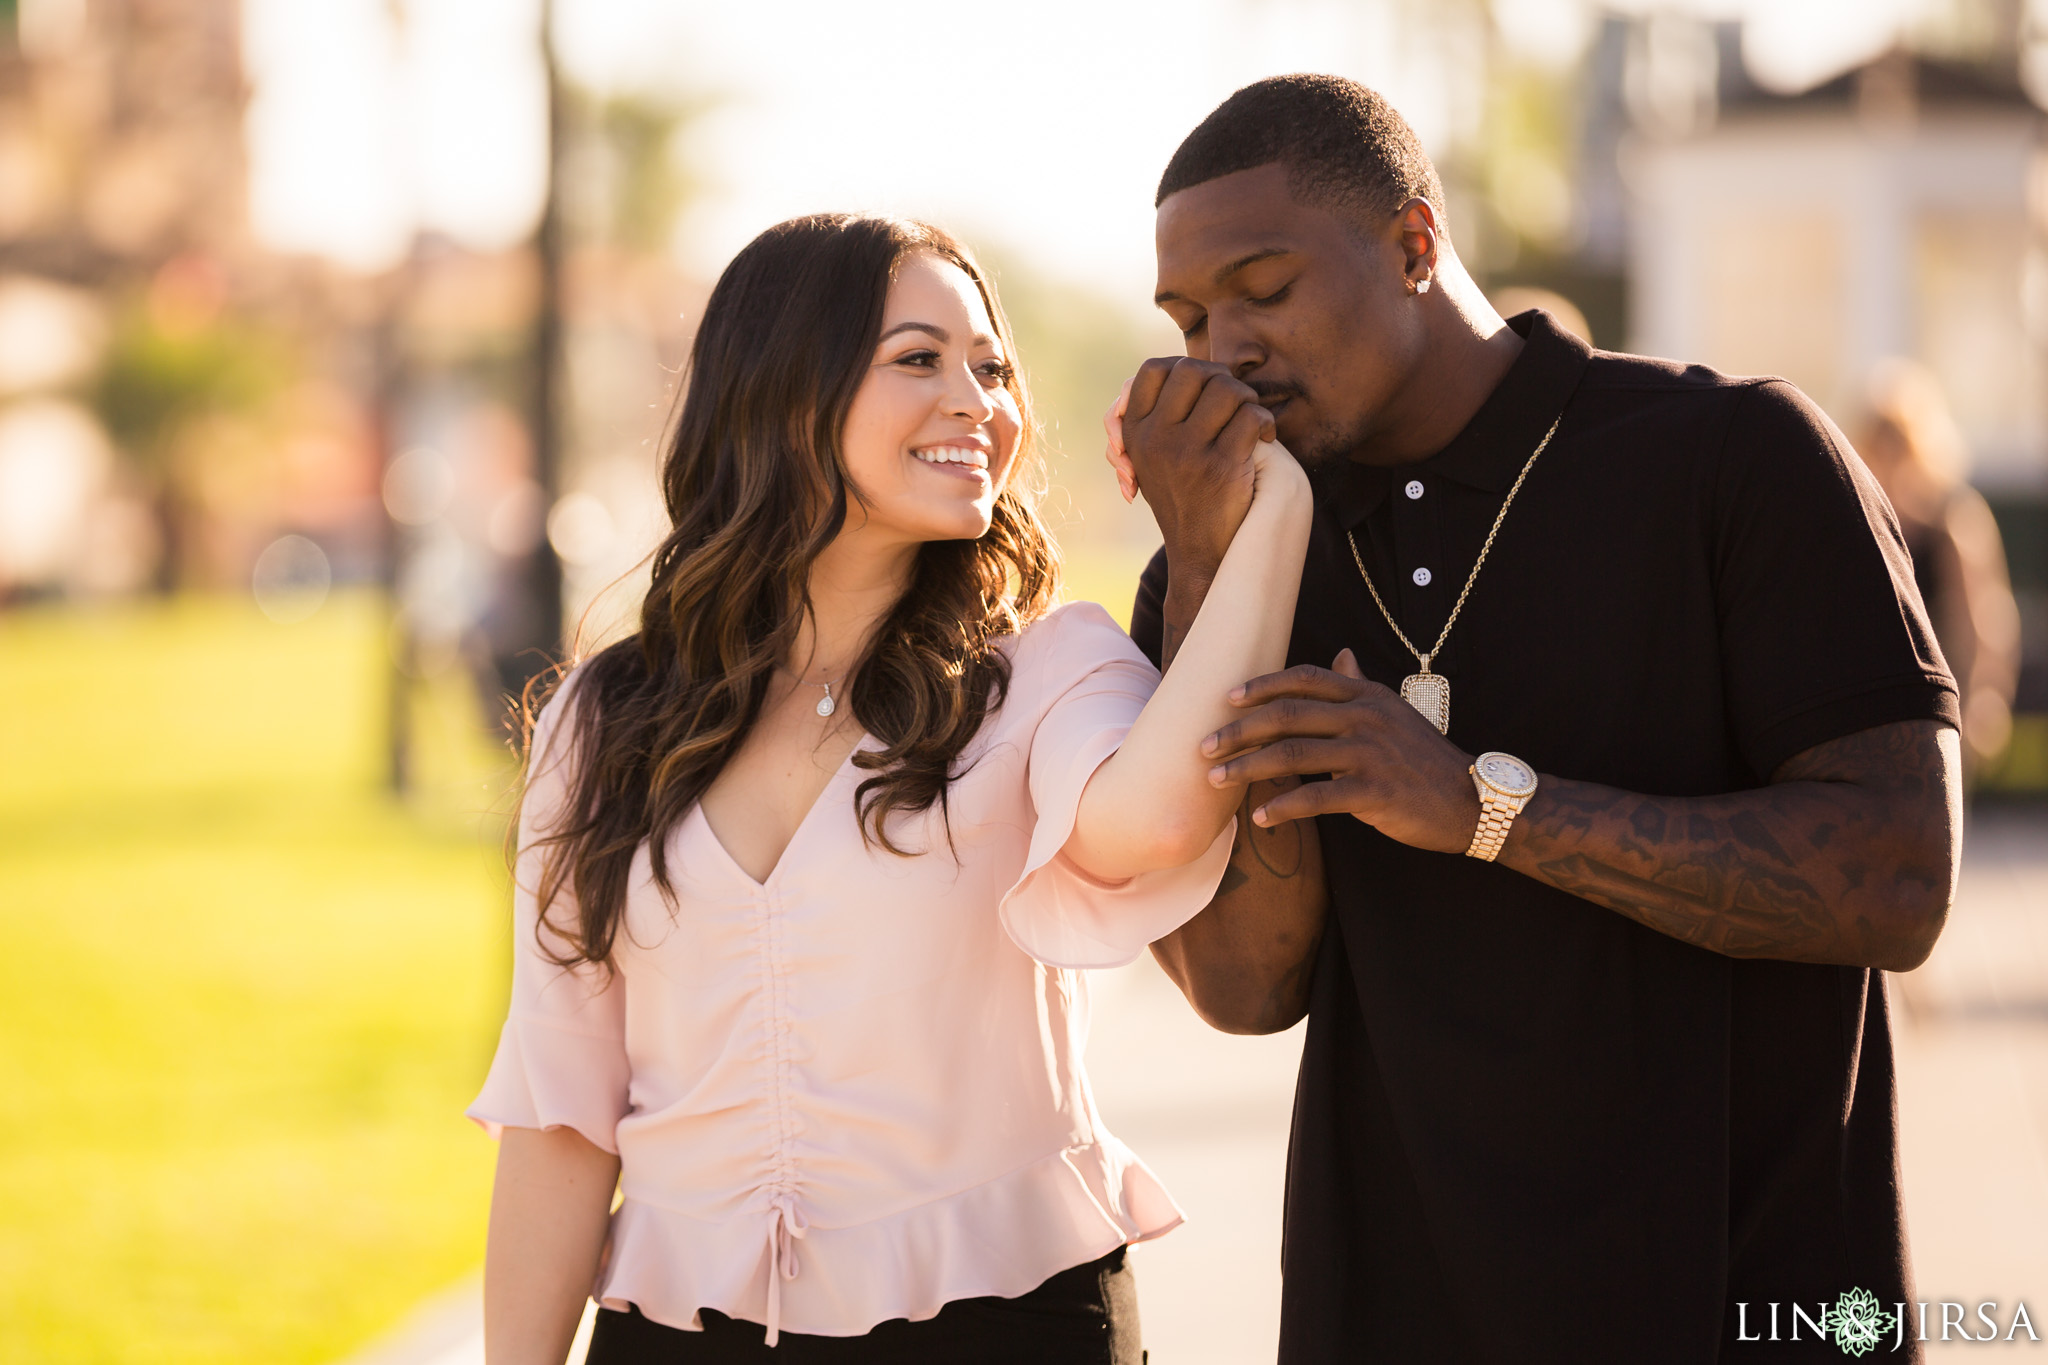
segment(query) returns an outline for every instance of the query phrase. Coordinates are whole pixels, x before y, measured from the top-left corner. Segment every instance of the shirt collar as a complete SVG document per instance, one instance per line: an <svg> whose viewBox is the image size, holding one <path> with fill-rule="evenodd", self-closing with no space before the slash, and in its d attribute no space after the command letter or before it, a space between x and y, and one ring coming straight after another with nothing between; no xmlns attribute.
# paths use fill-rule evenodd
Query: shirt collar
<svg viewBox="0 0 2048 1365"><path fill-rule="evenodd" d="M1341 526L1353 529L1380 506L1397 476L1403 480L1417 476L1446 478L1490 493L1504 493L1572 396L1590 358L1591 349L1541 310L1528 310L1506 322L1526 342L1509 370L1462 430L1443 449L1423 460L1399 466L1369 466L1343 460L1313 472L1315 485Z"/></svg>

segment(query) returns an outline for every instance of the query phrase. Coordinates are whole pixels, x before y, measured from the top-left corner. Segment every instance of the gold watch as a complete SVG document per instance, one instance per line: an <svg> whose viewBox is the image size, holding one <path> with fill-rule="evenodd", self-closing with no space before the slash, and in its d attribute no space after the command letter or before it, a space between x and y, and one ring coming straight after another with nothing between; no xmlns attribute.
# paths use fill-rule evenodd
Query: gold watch
<svg viewBox="0 0 2048 1365"><path fill-rule="evenodd" d="M1538 779L1534 770L1521 760L1503 752L1492 751L1479 755L1468 770L1472 776L1481 802L1481 816L1467 855L1491 861L1496 858L1514 821L1537 789Z"/></svg>

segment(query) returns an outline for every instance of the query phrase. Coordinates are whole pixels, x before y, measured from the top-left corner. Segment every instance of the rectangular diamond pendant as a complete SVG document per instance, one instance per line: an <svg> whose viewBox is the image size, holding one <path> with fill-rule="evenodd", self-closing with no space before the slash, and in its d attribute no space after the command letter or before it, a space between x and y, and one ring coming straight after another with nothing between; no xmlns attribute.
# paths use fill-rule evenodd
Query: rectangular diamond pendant
<svg viewBox="0 0 2048 1365"><path fill-rule="evenodd" d="M1426 671L1405 677L1400 688L1401 697L1435 726L1439 732L1447 734L1449 707L1449 686L1446 678L1430 672Z"/></svg>

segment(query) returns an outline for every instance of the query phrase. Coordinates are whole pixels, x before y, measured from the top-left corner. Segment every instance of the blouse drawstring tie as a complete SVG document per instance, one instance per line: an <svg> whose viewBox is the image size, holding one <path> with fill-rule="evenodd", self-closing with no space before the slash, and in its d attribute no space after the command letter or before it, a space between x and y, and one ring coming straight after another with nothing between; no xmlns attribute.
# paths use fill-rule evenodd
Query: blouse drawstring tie
<svg viewBox="0 0 2048 1365"><path fill-rule="evenodd" d="M793 1242L806 1236L809 1225L797 1207L794 1195L786 1192L776 1195L771 1201L770 1221L767 1234L769 1259L765 1345L773 1348L779 1340L782 1282L796 1279L801 1270Z"/></svg>

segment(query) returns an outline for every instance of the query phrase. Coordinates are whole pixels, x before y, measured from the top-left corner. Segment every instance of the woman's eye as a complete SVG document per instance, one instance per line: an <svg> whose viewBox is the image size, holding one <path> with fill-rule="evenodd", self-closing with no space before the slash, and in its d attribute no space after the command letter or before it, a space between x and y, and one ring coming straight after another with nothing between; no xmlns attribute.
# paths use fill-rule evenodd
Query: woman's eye
<svg viewBox="0 0 2048 1365"><path fill-rule="evenodd" d="M1000 385L1007 385L1015 376L1015 368L1007 362L996 360L984 362L980 369L981 373L987 378Z"/></svg>
<svg viewBox="0 0 2048 1365"><path fill-rule="evenodd" d="M939 354L932 350L918 350L898 357L895 363L909 365L921 368L935 368L940 360Z"/></svg>

